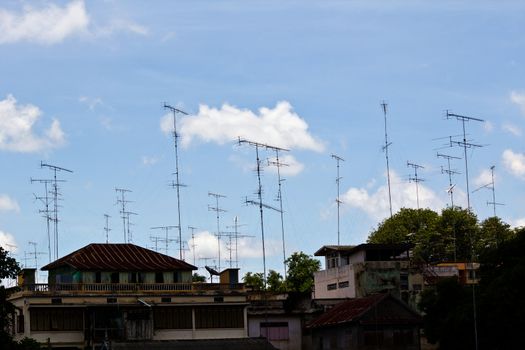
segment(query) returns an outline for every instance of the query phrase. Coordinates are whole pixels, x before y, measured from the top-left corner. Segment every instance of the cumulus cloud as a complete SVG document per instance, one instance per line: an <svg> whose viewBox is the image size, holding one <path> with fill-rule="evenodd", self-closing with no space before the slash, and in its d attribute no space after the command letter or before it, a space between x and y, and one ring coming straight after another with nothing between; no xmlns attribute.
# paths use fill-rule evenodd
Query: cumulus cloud
<svg viewBox="0 0 525 350"><path fill-rule="evenodd" d="M15 237L11 234L0 230L0 246L5 250L12 252L16 252L17 250L16 242Z"/></svg>
<svg viewBox="0 0 525 350"><path fill-rule="evenodd" d="M525 154L521 153L516 153L509 149L508 149L503 152L502 156L502 160L505 167L507 171L514 175L523 179L525 179Z"/></svg>
<svg viewBox="0 0 525 350"><path fill-rule="evenodd" d="M479 174L474 180L474 184L477 186L484 186L492 183L492 174L490 170L488 169L483 169ZM494 180L495 182L497 178L496 175L494 175Z"/></svg>
<svg viewBox="0 0 525 350"><path fill-rule="evenodd" d="M343 202L343 207L347 206L359 209L365 212L372 218L379 221L383 219L389 215L388 186L384 185L379 187L373 192L365 188L350 188L340 197ZM395 172L391 172L391 183L392 205L394 212L404 207L411 208L417 208L417 200L415 184L402 181ZM434 191L420 183L419 186L419 203L420 208L429 208L434 210L438 210L444 207L444 202Z"/></svg>
<svg viewBox="0 0 525 350"><path fill-rule="evenodd" d="M53 44L61 42L66 38L75 35L86 32L89 22L89 18L83 1L76 0L69 3L62 7L53 4L49 4L45 7L41 8L35 8L31 6L25 6L20 14L0 8L0 43L12 43L22 41L26 41L35 42L43 44Z"/></svg>
<svg viewBox="0 0 525 350"><path fill-rule="evenodd" d="M522 114L524 114L525 116L525 92L521 91L520 92L516 91L512 91L510 95L510 99L512 103L516 104L521 110Z"/></svg>
<svg viewBox="0 0 525 350"><path fill-rule="evenodd" d="M4 194L0 194L0 212L10 212L8 211L20 212L20 209L18 204L17 201L9 197L8 195Z"/></svg>
<svg viewBox="0 0 525 350"><path fill-rule="evenodd" d="M292 110L292 106L287 102L280 102L273 108L260 108L257 114L247 109L242 109L226 104L219 109L201 105L197 114L181 119L179 128L182 140L182 145L186 147L196 140L216 143L220 145L233 142L239 137L248 139L257 142L264 143L283 148L309 150L320 152L324 150L324 145L310 134L308 130L308 124ZM170 114L161 119L161 128L166 134L173 130Z"/></svg>
<svg viewBox="0 0 525 350"><path fill-rule="evenodd" d="M525 227L525 218L519 218L514 220L510 220L506 221L512 226L510 227L516 228L521 227Z"/></svg>
<svg viewBox="0 0 525 350"><path fill-rule="evenodd" d="M147 35L149 32L148 28L126 19L118 18L111 19L108 23L97 26L93 26L83 0L73 0L63 6L59 6L49 2L44 6L38 8L26 4L21 11L12 11L0 8L0 44L23 42L32 42L40 44L49 45L61 43L67 38L82 35L89 37L98 37L109 36L118 32L126 32L138 35Z"/></svg>
<svg viewBox="0 0 525 350"><path fill-rule="evenodd" d="M61 146L65 141L64 133L61 128L58 120L53 119L51 126L40 135L35 134L35 125L42 113L38 107L31 105L18 105L16 100L12 95L8 95L5 100L0 101L0 150L19 152L37 152L55 148Z"/></svg>
<svg viewBox="0 0 525 350"><path fill-rule="evenodd" d="M502 126L502 130L511 134L515 136L521 136L522 134L522 130L518 126L508 123L504 123Z"/></svg>

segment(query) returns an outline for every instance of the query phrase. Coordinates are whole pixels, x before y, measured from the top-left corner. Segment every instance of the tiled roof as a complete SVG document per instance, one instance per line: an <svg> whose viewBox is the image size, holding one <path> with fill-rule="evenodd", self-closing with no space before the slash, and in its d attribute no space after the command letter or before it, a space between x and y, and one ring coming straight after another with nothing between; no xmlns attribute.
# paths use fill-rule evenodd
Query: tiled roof
<svg viewBox="0 0 525 350"><path fill-rule="evenodd" d="M366 297L349 300L338 304L307 325L307 328L315 328L331 326L347 323L360 321L363 316L376 305L388 298L390 298L404 307L409 312L404 315L394 314L390 312L385 314L383 313L373 320L373 323L390 324L397 324L420 323L420 316L389 294L377 294ZM362 323L371 322L369 320Z"/></svg>
<svg viewBox="0 0 525 350"><path fill-rule="evenodd" d="M155 271L196 270L196 267L178 259L132 244L90 244L63 257L43 267L42 270L49 270L64 266L69 266L75 269L83 271Z"/></svg>

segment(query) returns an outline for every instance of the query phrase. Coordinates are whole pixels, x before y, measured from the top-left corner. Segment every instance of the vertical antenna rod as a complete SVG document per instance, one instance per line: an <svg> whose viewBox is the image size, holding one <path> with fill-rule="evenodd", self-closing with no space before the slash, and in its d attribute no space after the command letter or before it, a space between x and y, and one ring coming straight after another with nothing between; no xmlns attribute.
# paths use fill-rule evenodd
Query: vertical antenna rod
<svg viewBox="0 0 525 350"><path fill-rule="evenodd" d="M166 226L163 226L151 227L151 229L157 229L164 230L165 232L165 239L162 240L165 242L165 249L166 255L169 255L169 243L178 240L169 239L169 230L176 228L178 228L178 226L176 225L170 225Z"/></svg>
<svg viewBox="0 0 525 350"><path fill-rule="evenodd" d="M45 195L40 197L35 195L35 199L39 199L44 204L44 209L38 212L45 215L43 216L46 220L47 228L48 250L48 258L50 263L52 258L51 245L50 226L50 222L53 220L49 207L50 198L49 197L48 184L52 184L54 180L46 179L36 179L30 178L31 183L38 182L44 184ZM56 181L61 181L60 179Z"/></svg>
<svg viewBox="0 0 525 350"><path fill-rule="evenodd" d="M218 269L220 273L221 267L221 245L220 241L222 234L221 230L220 229L220 212L226 212L226 210L220 208L219 205L219 198L225 198L226 196L217 193L209 192L208 191L208 196L214 197L215 199L216 205L215 207L211 206L207 206L209 211L214 211L216 214L217 232L216 234L218 246Z"/></svg>
<svg viewBox="0 0 525 350"><path fill-rule="evenodd" d="M337 178L336 176L337 192L336 202L337 204L337 244L340 245L340 205L342 202L340 199L340 180L343 179L339 176L340 166L340 161L344 161L344 159L332 153L331 157L335 159L337 164Z"/></svg>
<svg viewBox="0 0 525 350"><path fill-rule="evenodd" d="M191 230L192 244L191 244L193 255L193 265L196 266L195 249L197 245L195 243L195 238L194 233L197 228L198 227L188 226L188 230L189 228Z"/></svg>
<svg viewBox="0 0 525 350"><path fill-rule="evenodd" d="M123 221L123 242L126 243L128 242L127 232L129 231L129 225L127 225L126 219L127 219L129 223L129 215L126 215L127 211L126 210L126 204L132 202L130 201L125 199L125 193L128 192L132 192L131 190L122 188L115 188L116 194L117 192L117 204L121 204L122 206L120 212L122 215L121 217ZM118 198L118 197L119 192L121 197L122 198Z"/></svg>
<svg viewBox="0 0 525 350"><path fill-rule="evenodd" d="M418 177L418 172L417 172L419 168L424 168L423 166L413 163L411 163L407 161L407 167L412 167L414 170L414 177L409 177L409 181L411 181L415 183L416 187L416 193L417 207L418 211L420 209L419 200L419 192L418 187L419 182L423 181L425 180Z"/></svg>
<svg viewBox="0 0 525 350"><path fill-rule="evenodd" d="M53 178L53 182L54 210L53 208L54 216L53 220L54 222L54 237L55 247L54 251L55 259L58 259L59 255L59 235L58 224L59 220L58 215L58 200L59 194L58 183L63 181L57 179L57 172L63 171L71 173L74 171L60 167L48 164L41 162L41 168L46 167L53 171L54 176Z"/></svg>
<svg viewBox="0 0 525 350"><path fill-rule="evenodd" d="M104 229L106 237L106 244L110 243L109 242L109 231L111 231L111 229L109 227L109 218L112 217L107 214L104 214L105 220L105 225Z"/></svg>
<svg viewBox="0 0 525 350"><path fill-rule="evenodd" d="M444 173L448 174L449 182L449 187L447 191L449 194L451 202L451 208L454 209L454 198L453 194L454 190L454 186L452 182L452 175L456 174L460 174L460 173L456 171L451 169L451 162L450 164L451 159L462 159L459 157L457 157L439 153L437 153L437 157L447 159L447 165L448 165L447 169L443 169L441 166L441 170L442 174Z"/></svg>
<svg viewBox="0 0 525 350"><path fill-rule="evenodd" d="M389 142L388 143L387 124L387 104L384 100L381 104L384 116L384 125L385 143L383 147L382 148L385 153L387 172L387 176L388 192L389 200L390 218L393 215L392 210L391 187L390 175L389 166L389 146L393 143Z"/></svg>
<svg viewBox="0 0 525 350"><path fill-rule="evenodd" d="M481 189L483 188L487 188L491 190L492 192L492 202L488 201L487 200L487 205L492 205L493 207L493 213L495 218L496 216L496 206L499 205L503 205L505 204L496 202L495 193L495 188L494 171L495 167L494 165L490 167L491 171L491 182L480 187L471 192L473 193L476 192Z"/></svg>
<svg viewBox="0 0 525 350"><path fill-rule="evenodd" d="M282 182L286 180L281 178L280 167L283 166L287 166L289 164L281 163L279 157L279 150L277 149L275 150L276 156L275 161L269 161L269 165L274 165L277 167L278 181L278 198L280 206L281 231L282 235L282 245L283 257L284 275L285 280L287 275L286 260L285 238L284 221L284 215L282 199Z"/></svg>
<svg viewBox="0 0 525 350"><path fill-rule="evenodd" d="M175 155L175 162L176 167L175 171L176 179L175 183L171 185L176 188L177 198L178 227L179 239L179 245L180 259L183 260L182 251L183 253L182 241L181 220L180 197L180 187L183 187L184 185L180 183L179 176L179 171L178 140L179 136L177 132L176 119L177 113L188 115L188 113L176 108L171 106L167 104L164 104L164 108L173 111L173 132Z"/></svg>
<svg viewBox="0 0 525 350"><path fill-rule="evenodd" d="M446 114L447 119L454 116L457 120L462 122L463 140L462 142L454 141L450 142L462 147L463 147L464 151L465 167L466 183L467 201L468 210L471 211L470 200L469 182L468 165L467 148L476 147L481 147L481 145L477 145L467 142L466 137L466 133L465 122L473 121L484 122L484 120L476 118L450 113L447 109Z"/></svg>

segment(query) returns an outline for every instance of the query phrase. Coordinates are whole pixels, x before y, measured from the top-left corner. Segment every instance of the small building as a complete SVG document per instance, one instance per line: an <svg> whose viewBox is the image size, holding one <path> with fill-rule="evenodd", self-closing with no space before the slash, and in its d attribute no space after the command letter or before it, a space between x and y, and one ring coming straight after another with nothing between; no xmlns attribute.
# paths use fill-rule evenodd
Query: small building
<svg viewBox="0 0 525 350"><path fill-rule="evenodd" d="M344 349L348 350L391 349L420 350L420 331L421 317L403 302L389 293L385 293L349 300L338 304L307 325L307 329L311 332L313 349L324 350L335 350Z"/></svg>
<svg viewBox="0 0 525 350"><path fill-rule="evenodd" d="M424 271L425 282L430 285L434 284L440 280L440 279L453 277L457 278L459 283L463 285L468 285L477 284L479 280L477 273L480 267L480 264L476 262L468 263L470 262L442 262L436 264L427 266Z"/></svg>
<svg viewBox="0 0 525 350"><path fill-rule="evenodd" d="M410 262L410 244L362 244L355 246L327 245L318 250L314 256L325 256L325 270L318 271L314 275L315 290L314 299L330 299L361 298L375 293L388 291L411 305L415 305L416 296L421 290L423 286L423 278L419 270L411 267Z"/></svg>
<svg viewBox="0 0 525 350"><path fill-rule="evenodd" d="M145 342L203 339L236 339L247 338L247 301L243 284L239 284L234 270L226 271L224 279L226 283L192 283L192 273L196 267L178 259L131 244L90 244L43 267L49 272L48 283L34 283L34 270L24 270L20 279L19 291L12 294L8 300L16 307L16 338L30 337L42 343L48 343L54 347L85 348L98 347L108 343L114 344L138 341Z"/></svg>

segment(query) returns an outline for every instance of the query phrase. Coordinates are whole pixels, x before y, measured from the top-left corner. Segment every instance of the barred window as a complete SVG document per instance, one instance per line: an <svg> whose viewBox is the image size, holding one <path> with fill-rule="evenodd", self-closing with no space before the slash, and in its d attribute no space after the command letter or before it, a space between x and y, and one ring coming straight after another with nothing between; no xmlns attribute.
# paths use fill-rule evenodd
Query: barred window
<svg viewBox="0 0 525 350"><path fill-rule="evenodd" d="M260 325L260 335L270 340L289 340L289 329L288 322L262 322Z"/></svg>
<svg viewBox="0 0 525 350"><path fill-rule="evenodd" d="M201 306L195 308L195 324L196 328L244 328L244 306Z"/></svg>
<svg viewBox="0 0 525 350"><path fill-rule="evenodd" d="M78 308L34 308L30 310L30 325L31 331L79 331L83 329L83 310Z"/></svg>
<svg viewBox="0 0 525 350"><path fill-rule="evenodd" d="M192 312L191 307L159 307L154 309L154 325L156 329L192 329Z"/></svg>

